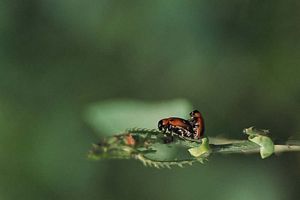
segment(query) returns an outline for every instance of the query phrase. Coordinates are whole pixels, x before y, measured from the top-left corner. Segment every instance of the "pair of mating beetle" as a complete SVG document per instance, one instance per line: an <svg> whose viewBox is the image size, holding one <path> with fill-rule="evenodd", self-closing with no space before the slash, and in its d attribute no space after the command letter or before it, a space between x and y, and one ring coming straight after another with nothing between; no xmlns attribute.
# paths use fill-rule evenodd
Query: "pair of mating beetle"
<svg viewBox="0 0 300 200"><path fill-rule="evenodd" d="M168 131L172 133L172 134L176 134L181 136L184 137L197 140L201 138L203 136L204 132L204 122L203 118L201 114L198 110L195 110L190 113L190 119L188 120L176 117L168 117L170 118L161 119L158 123L158 129L161 131L167 132Z"/></svg>

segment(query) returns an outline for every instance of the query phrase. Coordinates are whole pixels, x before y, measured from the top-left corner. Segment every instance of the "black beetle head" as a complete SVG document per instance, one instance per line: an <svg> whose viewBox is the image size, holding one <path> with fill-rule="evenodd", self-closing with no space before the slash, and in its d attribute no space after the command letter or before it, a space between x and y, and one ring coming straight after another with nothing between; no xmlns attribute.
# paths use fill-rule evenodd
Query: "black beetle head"
<svg viewBox="0 0 300 200"><path fill-rule="evenodd" d="M190 115L192 117L200 117L201 115L201 113L197 110L195 110L191 112Z"/></svg>
<svg viewBox="0 0 300 200"><path fill-rule="evenodd" d="M193 115L194 117L196 113L201 113L197 110L193 110L190 114L191 118Z"/></svg>
<svg viewBox="0 0 300 200"><path fill-rule="evenodd" d="M163 120L160 120L158 123L158 129L161 131L163 128Z"/></svg>

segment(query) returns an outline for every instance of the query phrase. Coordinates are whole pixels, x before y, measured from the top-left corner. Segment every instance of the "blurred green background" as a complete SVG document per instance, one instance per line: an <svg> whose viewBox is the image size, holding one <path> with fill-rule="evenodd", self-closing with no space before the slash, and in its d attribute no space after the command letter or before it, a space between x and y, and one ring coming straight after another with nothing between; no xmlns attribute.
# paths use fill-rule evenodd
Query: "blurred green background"
<svg viewBox="0 0 300 200"><path fill-rule="evenodd" d="M254 125L260 128L270 129L275 139L300 138L300 11L300 2L296 0L278 1L239 0L221 1L181 1L177 0L129 1L30 0L26 1L2 0L0 6L0 153L1 158L0 173L0 200L19 199L73 199L102 199L106 200L125 199L237 199L241 200L252 199L300 199L300 155L292 152L262 160L256 155L240 155L214 156L204 165L197 164L191 167L159 170L145 167L140 163L132 160L108 160L95 162L85 159L91 144L108 132L99 132L86 122L84 112L95 102L121 101L126 99L153 104L176 99L183 99L202 112L206 121L206 134L212 136L220 135L233 138L242 138L241 129ZM147 124L147 117L154 112L149 111L144 113L137 112L137 118L143 118ZM119 118L122 124L131 124L132 118ZM165 102L166 112L162 113L166 117L170 116ZM157 124L148 124L155 129Z"/></svg>

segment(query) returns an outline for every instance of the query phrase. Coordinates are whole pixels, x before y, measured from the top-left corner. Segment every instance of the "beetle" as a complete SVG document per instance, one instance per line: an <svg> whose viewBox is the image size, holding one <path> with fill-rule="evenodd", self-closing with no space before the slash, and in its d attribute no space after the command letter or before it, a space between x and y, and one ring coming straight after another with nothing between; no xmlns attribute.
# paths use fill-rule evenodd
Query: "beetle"
<svg viewBox="0 0 300 200"><path fill-rule="evenodd" d="M197 110L195 110L190 113L190 115L191 119L189 121L191 125L193 128L194 135L194 139L200 139L204 134L205 129L204 120L201 113Z"/></svg>
<svg viewBox="0 0 300 200"><path fill-rule="evenodd" d="M161 119L158 123L158 129L165 132L168 131L169 131L172 133L180 135L186 137L192 137L195 133L193 132L193 128L189 121L181 118L175 117L168 117L170 118Z"/></svg>

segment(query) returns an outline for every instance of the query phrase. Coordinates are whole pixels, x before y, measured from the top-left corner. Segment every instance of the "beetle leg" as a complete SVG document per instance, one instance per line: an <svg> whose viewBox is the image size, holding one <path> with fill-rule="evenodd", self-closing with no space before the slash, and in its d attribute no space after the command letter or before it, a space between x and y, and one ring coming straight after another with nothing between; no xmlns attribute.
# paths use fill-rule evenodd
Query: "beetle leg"
<svg viewBox="0 0 300 200"><path fill-rule="evenodd" d="M163 139L164 144L167 144L173 142L174 139L172 135L165 135L165 137Z"/></svg>

